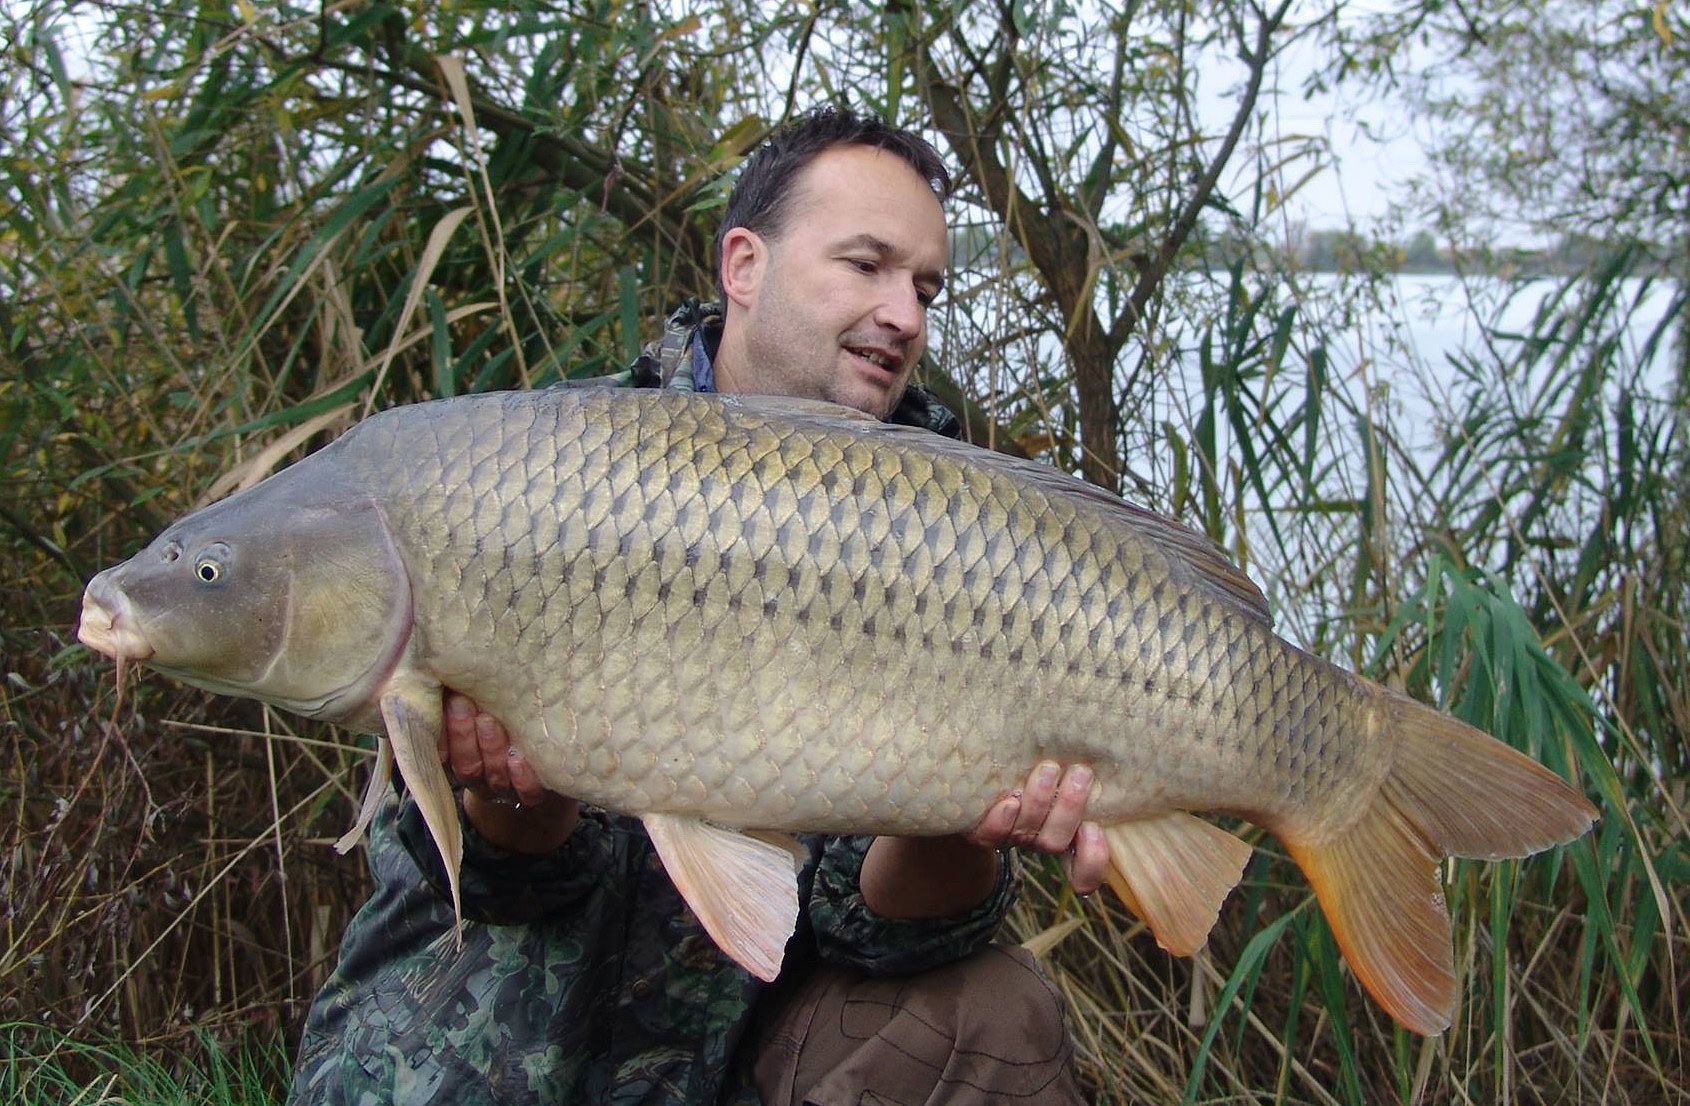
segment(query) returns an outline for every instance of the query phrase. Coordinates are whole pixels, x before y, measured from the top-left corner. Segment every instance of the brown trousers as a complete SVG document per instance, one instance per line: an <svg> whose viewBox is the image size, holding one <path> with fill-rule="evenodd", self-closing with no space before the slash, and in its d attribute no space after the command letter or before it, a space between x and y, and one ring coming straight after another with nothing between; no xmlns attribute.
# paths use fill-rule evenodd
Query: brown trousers
<svg viewBox="0 0 1690 1106"><path fill-rule="evenodd" d="M758 1028L753 1081L767 1106L972 1106L987 1103L1067 1104L1084 1102L1071 1074L1071 1042L1063 1026L1063 1002L1028 952L1017 947L992 946L958 963L913 977L873 977L836 968L819 967L770 1002Z"/></svg>

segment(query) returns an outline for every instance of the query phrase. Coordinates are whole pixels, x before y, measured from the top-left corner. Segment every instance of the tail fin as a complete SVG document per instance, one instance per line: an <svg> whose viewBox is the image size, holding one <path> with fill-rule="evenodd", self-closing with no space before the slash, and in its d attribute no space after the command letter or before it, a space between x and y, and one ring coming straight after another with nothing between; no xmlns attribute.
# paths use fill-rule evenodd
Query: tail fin
<svg viewBox="0 0 1690 1106"><path fill-rule="evenodd" d="M1415 1032L1430 1036L1448 1027L1457 997L1449 923L1436 866L1447 855L1493 859L1522 857L1584 834L1596 817L1596 809L1571 785L1528 757L1476 729L1398 694L1378 689L1381 730L1395 739L1394 764L1361 816L1338 833L1310 839L1284 830L1279 834L1313 886L1345 958L1367 990L1396 1020Z"/></svg>

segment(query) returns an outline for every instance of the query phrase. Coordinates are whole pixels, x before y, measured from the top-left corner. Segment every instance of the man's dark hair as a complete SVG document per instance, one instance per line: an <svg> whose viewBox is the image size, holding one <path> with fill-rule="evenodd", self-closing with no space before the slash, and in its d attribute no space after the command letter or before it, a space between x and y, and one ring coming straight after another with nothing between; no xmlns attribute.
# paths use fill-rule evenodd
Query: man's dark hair
<svg viewBox="0 0 1690 1106"><path fill-rule="evenodd" d="M777 237L788 215L794 180L817 155L833 147L859 145L890 152L907 162L921 178L927 181L941 203L950 197L952 177L935 148L919 135L890 125L878 117L835 106L824 106L779 127L745 161L730 195L715 240L716 276L719 294L725 293L721 285L722 243L729 230L742 226L764 237Z"/></svg>

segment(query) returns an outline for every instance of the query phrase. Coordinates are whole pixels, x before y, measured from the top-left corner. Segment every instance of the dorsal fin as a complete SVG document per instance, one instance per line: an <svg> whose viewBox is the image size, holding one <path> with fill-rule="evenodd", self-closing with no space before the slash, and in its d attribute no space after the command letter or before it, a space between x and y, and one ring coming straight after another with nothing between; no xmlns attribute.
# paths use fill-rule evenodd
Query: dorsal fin
<svg viewBox="0 0 1690 1106"><path fill-rule="evenodd" d="M1271 613L1264 593L1209 538L1177 521L1127 501L1116 494L1039 462L1024 460L993 453L988 464L1002 470L1015 472L1039 486L1047 494L1098 507L1117 524L1130 529L1174 560L1193 568L1198 583L1206 585L1212 593L1265 623L1271 623Z"/></svg>
<svg viewBox="0 0 1690 1106"><path fill-rule="evenodd" d="M1271 624L1271 612L1262 591L1205 536L1176 521L1126 501L1119 496L1041 462L1012 457L913 427L884 423L860 411L823 401L756 395L721 396L723 402L756 413L815 426L818 430L842 432L864 437L882 437L896 446L949 457L968 465L998 471L1033 485L1047 496L1063 498L1091 514L1103 514L1115 525L1129 530L1193 572L1193 581L1217 598L1266 624Z"/></svg>
<svg viewBox="0 0 1690 1106"><path fill-rule="evenodd" d="M823 400L777 395L742 393L722 394L718 395L723 406L743 408L758 413L777 417L812 421L823 427L838 426L855 429L864 424L885 426L875 417L860 410Z"/></svg>

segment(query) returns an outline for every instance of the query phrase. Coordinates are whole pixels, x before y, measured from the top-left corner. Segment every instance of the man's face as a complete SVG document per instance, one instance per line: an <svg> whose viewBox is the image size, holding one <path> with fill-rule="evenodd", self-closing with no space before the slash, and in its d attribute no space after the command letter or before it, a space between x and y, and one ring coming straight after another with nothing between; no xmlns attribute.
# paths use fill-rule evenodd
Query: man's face
<svg viewBox="0 0 1690 1106"><path fill-rule="evenodd" d="M747 268L726 278L729 296L743 311L744 365L730 365L719 385L726 389L825 399L883 418L896 406L927 343L927 307L940 290L948 252L944 215L932 188L898 155L861 146L842 146L822 152L796 178L783 225L768 239L738 229L730 235L748 235L762 245L723 250L728 268L741 263Z"/></svg>

